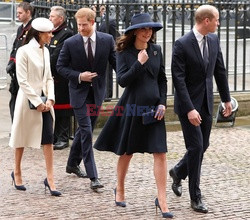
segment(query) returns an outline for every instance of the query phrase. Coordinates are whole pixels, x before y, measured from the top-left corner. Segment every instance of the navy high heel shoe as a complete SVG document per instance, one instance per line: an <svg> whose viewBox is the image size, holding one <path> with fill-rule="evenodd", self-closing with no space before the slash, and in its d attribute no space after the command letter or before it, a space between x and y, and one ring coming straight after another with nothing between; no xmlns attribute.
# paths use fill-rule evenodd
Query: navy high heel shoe
<svg viewBox="0 0 250 220"><path fill-rule="evenodd" d="M157 214L157 206L159 208L162 214L162 217L165 218L173 218L173 214L170 212L162 212L161 208L159 204L158 198L155 199L156 212Z"/></svg>
<svg viewBox="0 0 250 220"><path fill-rule="evenodd" d="M126 202L125 201L119 202L116 201L116 187L114 190L115 198L115 202L116 206L125 207L126 207Z"/></svg>
<svg viewBox="0 0 250 220"><path fill-rule="evenodd" d="M51 195L54 196L59 196L62 194L58 191L54 190L55 191L51 190L51 189L48 183L47 179L46 177L44 181L45 189L45 194L46 192L46 188L47 186L49 190Z"/></svg>
<svg viewBox="0 0 250 220"><path fill-rule="evenodd" d="M14 182L14 185L17 190L26 191L26 187L23 185L21 185L17 186L15 182L14 173L14 172L11 173L12 181L12 186Z"/></svg>

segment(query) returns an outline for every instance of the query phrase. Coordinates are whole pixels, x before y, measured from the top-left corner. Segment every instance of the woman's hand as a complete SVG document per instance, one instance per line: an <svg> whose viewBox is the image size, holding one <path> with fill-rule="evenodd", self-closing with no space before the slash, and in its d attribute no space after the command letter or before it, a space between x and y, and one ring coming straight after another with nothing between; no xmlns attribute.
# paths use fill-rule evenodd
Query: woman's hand
<svg viewBox="0 0 250 220"><path fill-rule="evenodd" d="M41 104L37 106L37 111L41 112L45 112L46 108L46 105L43 103L41 103Z"/></svg>
<svg viewBox="0 0 250 220"><path fill-rule="evenodd" d="M141 50L138 54L138 60L141 64L142 65L147 62L148 58L149 58L146 50L144 49L145 50Z"/></svg>
<svg viewBox="0 0 250 220"><path fill-rule="evenodd" d="M154 117L158 119L156 120L160 120L164 117L166 108L165 106L160 104L161 105L158 105L156 113Z"/></svg>
<svg viewBox="0 0 250 220"><path fill-rule="evenodd" d="M47 100L45 106L46 106L45 110L46 112L51 110L52 105L53 107L54 101L52 100Z"/></svg>
<svg viewBox="0 0 250 220"><path fill-rule="evenodd" d="M50 111L51 107L53 106L54 102L53 100L47 100L45 104L43 103L41 103L41 104L37 106L37 111L42 112L46 112Z"/></svg>

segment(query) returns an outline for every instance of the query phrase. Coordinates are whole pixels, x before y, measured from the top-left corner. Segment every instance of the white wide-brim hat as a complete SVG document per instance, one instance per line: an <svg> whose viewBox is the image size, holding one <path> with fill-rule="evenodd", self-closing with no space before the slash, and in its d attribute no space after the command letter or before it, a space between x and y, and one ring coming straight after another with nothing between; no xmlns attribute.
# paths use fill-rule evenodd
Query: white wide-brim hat
<svg viewBox="0 0 250 220"><path fill-rule="evenodd" d="M31 26L36 30L40 32L48 32L52 31L52 30L54 27L53 23L48 19L43 17L39 17L37 18L36 18L32 21Z"/></svg>

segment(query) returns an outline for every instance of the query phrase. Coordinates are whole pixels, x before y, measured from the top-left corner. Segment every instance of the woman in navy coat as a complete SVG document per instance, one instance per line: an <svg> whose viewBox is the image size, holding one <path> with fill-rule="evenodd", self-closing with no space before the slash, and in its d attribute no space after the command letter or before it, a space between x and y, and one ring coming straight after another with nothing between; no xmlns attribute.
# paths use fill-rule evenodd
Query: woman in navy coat
<svg viewBox="0 0 250 220"><path fill-rule="evenodd" d="M160 46L153 44L153 39L154 33L162 28L162 24L153 22L148 13L144 14L138 14L134 16L131 21L131 26L126 29L124 35L118 40L117 47L117 81L121 87L125 87L125 91L119 101L104 127L94 146L97 150L114 152L115 154L120 155L117 166L117 185L114 191L115 195L115 205L124 207L126 206L125 197L125 188L124 184L126 175L133 153L152 153L154 157L154 172L158 193L155 204L162 212L163 217L168 218L174 217L169 211L166 199L166 168L167 170L166 157L167 148L166 141L166 132L164 118L166 105L167 81ZM141 114L155 110L154 118L156 119L154 123L144 125Z"/></svg>

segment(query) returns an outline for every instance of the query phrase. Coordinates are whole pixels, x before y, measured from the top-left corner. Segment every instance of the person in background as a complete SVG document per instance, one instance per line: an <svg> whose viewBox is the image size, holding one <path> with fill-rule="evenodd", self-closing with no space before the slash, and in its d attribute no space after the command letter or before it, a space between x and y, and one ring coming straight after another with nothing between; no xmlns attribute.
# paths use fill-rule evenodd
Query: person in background
<svg viewBox="0 0 250 220"><path fill-rule="evenodd" d="M18 19L22 24L18 27L16 37L13 44L12 50L10 54L10 58L8 64L6 68L7 73L10 75L11 79L9 90L11 97L9 103L10 114L11 116L12 121L13 121L15 105L17 94L19 87L16 76L16 54L19 47L22 46L26 36L28 32L31 27L33 8L28 2L21 2L17 7L17 17Z"/></svg>
<svg viewBox="0 0 250 220"><path fill-rule="evenodd" d="M113 38L116 42L116 40L120 35L119 31L117 29L117 24L116 19L110 17L108 22L106 22L106 11L105 6L101 6L100 8L101 22L98 30L101 32L107 33L113 36ZM107 78L107 92L106 96L105 101L110 101L113 95L113 70L111 65L109 64L108 64L106 72Z"/></svg>
<svg viewBox="0 0 250 220"><path fill-rule="evenodd" d="M217 35L213 34L216 30L219 24L219 12L214 6L208 5L202 5L195 11L195 26L191 31L183 36L174 43L171 68L173 83L175 88L174 109L178 116L181 124L186 148L186 152L183 157L169 172L173 180L172 189L177 196L182 196L182 189L181 180L188 177L189 185L189 191L191 202L191 208L198 212L207 213L208 209L202 200L202 196L200 188L200 183L201 167L204 154L209 145L209 140L213 119L213 76L217 84L218 89L222 102L225 102L225 108L222 114L226 117L230 116L232 109L226 71L219 42Z"/></svg>
<svg viewBox="0 0 250 220"><path fill-rule="evenodd" d="M117 41L117 81L121 87L125 87L124 93L117 104L113 113L109 118L93 146L98 150L105 151L111 151L119 156L117 167L117 184L114 190L115 200L116 206L126 207L125 194L125 180L129 165L134 153L149 153L153 155L154 161L154 174L156 182L157 192L157 197L155 200L155 206L161 210L163 218L173 218L173 214L169 210L167 203L166 196L167 166L166 154L167 150L166 135L166 130L164 116L166 107L167 91L167 82L161 49L159 45L154 44L155 31L162 29L162 24L152 21L149 13L135 14L131 21L131 25L126 29L124 34ZM142 112L149 112L155 111L153 116L155 120L153 124L143 124ZM122 113L117 109L123 109Z"/></svg>
<svg viewBox="0 0 250 220"><path fill-rule="evenodd" d="M91 179L90 188L94 190L104 187L99 179L93 153L92 142L92 134L97 118L98 114L90 114L90 108L100 108L105 97L106 81L106 73L105 73L108 62L112 65L113 69L116 69L115 44L112 36L108 34L96 31L94 27L96 13L89 8L81 8L76 12L75 16L79 33L70 38L65 41L57 62L57 72L69 80L70 103L73 108L75 116L79 126L76 131L66 168L66 173L74 173L80 177L86 177L86 175L80 168L81 159L83 160L87 174L87 177Z"/></svg>
<svg viewBox="0 0 250 220"><path fill-rule="evenodd" d="M54 106L55 112L55 116L56 120L55 120L54 143L54 149L59 150L63 149L69 146L70 121L70 117L72 116L73 112L72 108L69 103L69 97L68 80L57 73L56 66L57 60L61 49L65 40L70 37L73 36L73 32L67 27L66 20L66 11L63 7L59 6L53 6L51 9L49 19L53 24L54 28L52 32L53 36L48 47L50 54L51 71L54 78L55 90L55 98L56 102Z"/></svg>
<svg viewBox="0 0 250 220"><path fill-rule="evenodd" d="M9 145L15 149L15 167L11 175L14 185L17 190L25 191L26 187L22 183L22 175L21 164L24 148L28 147L35 148L39 148L42 144L46 164L47 176L44 180L44 186L48 188L52 196L61 196L60 192L56 190L54 181L53 160L53 142L54 112L53 105L55 101L54 90L54 84L50 68L50 59L49 52L45 45L50 43L52 36L53 23L49 19L40 17L33 20L31 24L31 28L28 33L25 40L25 45L19 48L16 55L16 67L17 79L20 87L18 91L14 115L15 115L11 130L11 135ZM48 100L44 103L40 96L46 96ZM29 100L32 105L37 108L32 110L29 106Z"/></svg>

